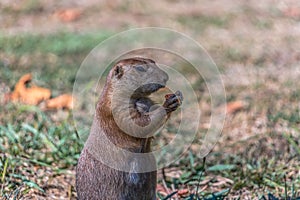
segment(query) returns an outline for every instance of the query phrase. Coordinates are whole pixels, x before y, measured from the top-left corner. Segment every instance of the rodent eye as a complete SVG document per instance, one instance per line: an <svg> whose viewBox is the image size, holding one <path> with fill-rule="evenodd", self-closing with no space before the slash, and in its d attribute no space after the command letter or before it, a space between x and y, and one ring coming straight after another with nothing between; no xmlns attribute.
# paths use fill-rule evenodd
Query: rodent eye
<svg viewBox="0 0 300 200"><path fill-rule="evenodd" d="M146 70L142 65L138 65L133 67L138 71L142 72L146 72Z"/></svg>

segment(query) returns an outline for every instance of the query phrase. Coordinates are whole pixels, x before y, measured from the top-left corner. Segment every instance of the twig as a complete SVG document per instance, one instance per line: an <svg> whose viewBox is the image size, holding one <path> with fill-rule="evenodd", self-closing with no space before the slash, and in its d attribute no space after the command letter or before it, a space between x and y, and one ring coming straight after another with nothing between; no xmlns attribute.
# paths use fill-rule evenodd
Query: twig
<svg viewBox="0 0 300 200"><path fill-rule="evenodd" d="M199 189L202 176L205 171L205 165L206 157L204 157L203 160L202 170L200 176L199 176L197 185L195 194L196 198L198 194L198 189Z"/></svg>

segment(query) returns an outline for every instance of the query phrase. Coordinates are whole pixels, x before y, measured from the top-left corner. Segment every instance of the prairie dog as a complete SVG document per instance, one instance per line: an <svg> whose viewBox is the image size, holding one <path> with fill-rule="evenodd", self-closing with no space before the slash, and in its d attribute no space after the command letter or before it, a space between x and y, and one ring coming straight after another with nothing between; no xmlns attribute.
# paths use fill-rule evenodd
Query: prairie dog
<svg viewBox="0 0 300 200"><path fill-rule="evenodd" d="M129 200L156 200L156 170L146 170L142 172L144 168L154 169L150 167L156 166L155 158L151 154L151 144L152 134L160 128L166 121L172 112L180 106L183 99L181 92L177 91L175 94L165 95L165 101L162 106L156 105L149 97L150 94L165 86L169 76L157 66L153 60L139 57L120 60L115 64L108 74L106 82L101 95L97 104L94 119L88 139L82 152L79 159L76 171L76 187L78 199ZM136 154L146 154L147 156L141 159ZM112 167L109 162L117 162L116 166ZM123 166L125 170L121 170Z"/></svg>

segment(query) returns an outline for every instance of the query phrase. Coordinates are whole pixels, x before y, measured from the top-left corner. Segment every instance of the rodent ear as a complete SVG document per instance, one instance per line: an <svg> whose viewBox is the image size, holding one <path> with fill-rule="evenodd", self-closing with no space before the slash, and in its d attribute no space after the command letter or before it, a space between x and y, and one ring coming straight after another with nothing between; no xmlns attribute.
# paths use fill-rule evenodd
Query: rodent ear
<svg viewBox="0 0 300 200"><path fill-rule="evenodd" d="M119 79L123 76L124 72L123 68L121 67L123 66L117 65L114 70L114 76L118 79Z"/></svg>

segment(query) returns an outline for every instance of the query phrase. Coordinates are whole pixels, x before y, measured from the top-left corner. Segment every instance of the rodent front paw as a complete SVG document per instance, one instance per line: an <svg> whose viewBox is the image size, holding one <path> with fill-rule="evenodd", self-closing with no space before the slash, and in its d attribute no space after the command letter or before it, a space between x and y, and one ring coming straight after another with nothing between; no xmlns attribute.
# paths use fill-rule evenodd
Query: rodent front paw
<svg viewBox="0 0 300 200"><path fill-rule="evenodd" d="M165 101L163 105L164 108L165 106L166 111L169 112L175 111L182 103L183 99L183 96L181 92L180 91L176 91L175 94L169 94L165 95Z"/></svg>

